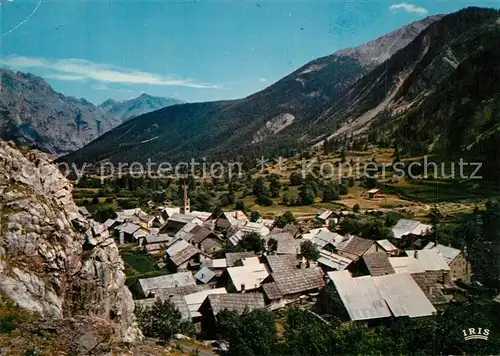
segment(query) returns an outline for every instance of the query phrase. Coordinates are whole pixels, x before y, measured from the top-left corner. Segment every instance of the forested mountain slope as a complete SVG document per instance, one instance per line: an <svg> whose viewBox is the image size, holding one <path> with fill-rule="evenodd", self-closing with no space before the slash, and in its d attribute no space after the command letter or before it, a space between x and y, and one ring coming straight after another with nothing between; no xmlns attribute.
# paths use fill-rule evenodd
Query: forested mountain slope
<svg viewBox="0 0 500 356"><path fill-rule="evenodd" d="M106 159L114 161L143 161L149 158L155 161L185 159L204 156L234 156L240 154L257 153L263 150L279 152L308 145L308 138L303 136L304 129L325 110L345 94L346 90L365 74L409 43L427 26L440 18L435 16L414 23L360 47L341 51L329 56L315 60L274 84L260 92L241 100L176 105L144 115L129 121L90 144L83 149L65 158L70 161L85 162L94 162Z"/></svg>

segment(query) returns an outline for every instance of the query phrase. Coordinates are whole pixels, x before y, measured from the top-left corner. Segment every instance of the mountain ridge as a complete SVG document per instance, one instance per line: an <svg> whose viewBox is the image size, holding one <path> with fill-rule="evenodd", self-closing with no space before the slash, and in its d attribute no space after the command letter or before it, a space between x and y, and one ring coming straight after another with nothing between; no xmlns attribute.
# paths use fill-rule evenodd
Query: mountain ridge
<svg viewBox="0 0 500 356"><path fill-rule="evenodd" d="M363 63L353 57L339 53L311 61L274 84L259 92L239 100L186 104L169 107L140 116L125 123L73 154L63 159L81 162L95 162L106 159L117 162L122 160L141 161L146 157L159 161L167 157L172 160L191 158L196 155L213 156L234 156L240 154L249 148L257 153L263 148L274 150L284 150L292 142L298 147L307 141L299 131L319 115L336 100L353 84L372 69L373 64ZM392 42L398 44L377 52L379 53L395 52L409 43L418 29L422 30L439 18L438 16L418 21L378 39L381 44L391 42L388 38L393 37ZM289 139L284 136L291 131L295 131L294 135ZM373 41L370 49L374 50ZM404 31L409 26L410 31Z"/></svg>
<svg viewBox="0 0 500 356"><path fill-rule="evenodd" d="M103 112L96 106L84 99L79 99L58 93L42 78L28 73L16 72L6 69L0 69L0 83L1 87L0 96L0 138L13 141L20 145L25 145L31 148L36 148L54 155L66 154L80 148L100 135L117 126L120 122Z"/></svg>
<svg viewBox="0 0 500 356"><path fill-rule="evenodd" d="M155 96L144 93L137 97L132 99L116 101L117 100L109 99L98 105L99 108L109 115L123 122L124 122L138 116L166 107L185 103L184 101L173 98L167 98Z"/></svg>

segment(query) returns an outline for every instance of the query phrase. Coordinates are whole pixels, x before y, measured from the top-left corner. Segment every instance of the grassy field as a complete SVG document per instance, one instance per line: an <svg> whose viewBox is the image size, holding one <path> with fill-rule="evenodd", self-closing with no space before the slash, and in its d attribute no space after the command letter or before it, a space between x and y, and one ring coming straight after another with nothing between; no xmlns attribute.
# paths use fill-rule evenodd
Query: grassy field
<svg viewBox="0 0 500 356"><path fill-rule="evenodd" d="M244 199L246 207L252 211L259 211L264 218L275 218L290 210L299 220L314 217L320 208L326 208L336 210L341 210L346 208L340 201L336 203L321 203L321 199L316 199L316 204L305 206L289 206L280 204L280 199L275 199L273 206L260 206L255 201L255 197L251 196Z"/></svg>
<svg viewBox="0 0 500 356"><path fill-rule="evenodd" d="M487 185L486 183L478 184L477 182L468 180L459 181L455 180L411 180L402 182L395 184L388 184L384 185L384 189L401 197L413 201L428 203L440 203L444 202L473 201L481 200L487 198L500 197L500 190L496 187Z"/></svg>
<svg viewBox="0 0 500 356"><path fill-rule="evenodd" d="M132 285L137 279L153 277L164 275L170 273L165 269L158 270L157 265L159 260L140 250L139 251L135 245L136 244L120 245L120 254L125 263L125 273L127 277L125 284L128 286Z"/></svg>

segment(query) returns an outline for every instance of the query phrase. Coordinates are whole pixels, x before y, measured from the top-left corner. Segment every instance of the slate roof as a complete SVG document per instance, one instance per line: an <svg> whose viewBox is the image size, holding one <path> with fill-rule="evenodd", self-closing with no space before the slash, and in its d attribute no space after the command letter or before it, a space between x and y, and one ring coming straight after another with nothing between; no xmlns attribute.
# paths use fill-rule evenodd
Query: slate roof
<svg viewBox="0 0 500 356"><path fill-rule="evenodd" d="M198 218L202 221L204 222L213 216L213 213L200 211L191 211L191 213L190 214Z"/></svg>
<svg viewBox="0 0 500 356"><path fill-rule="evenodd" d="M249 311L257 309L265 308L264 297L262 293L245 293L241 294L237 293L230 294L223 294L209 295L206 300L210 303L214 316L218 315L221 311L226 309L235 311L241 314L247 307Z"/></svg>
<svg viewBox="0 0 500 356"><path fill-rule="evenodd" d="M164 299L168 298L174 295L185 295L194 293L202 291L207 289L211 289L210 285L202 284L191 284L189 285L167 288L159 290L155 294L155 296Z"/></svg>
<svg viewBox="0 0 500 356"><path fill-rule="evenodd" d="M321 227L323 228L319 228L310 230L302 235L302 238L307 240L311 240L318 234L323 231L330 232L327 227Z"/></svg>
<svg viewBox="0 0 500 356"><path fill-rule="evenodd" d="M296 255L300 253L300 247L302 240L297 239L293 239L291 240L284 240L278 241L276 253L279 254L285 254Z"/></svg>
<svg viewBox="0 0 500 356"><path fill-rule="evenodd" d="M215 276L216 274L211 270L207 267L203 267L195 274L195 278L199 281L205 284L210 282Z"/></svg>
<svg viewBox="0 0 500 356"><path fill-rule="evenodd" d="M186 224L192 222L193 222L198 219L195 216L186 214L176 213L174 214L168 218L167 222L170 221L182 223Z"/></svg>
<svg viewBox="0 0 500 356"><path fill-rule="evenodd" d="M319 219L325 220L329 218L334 212L330 210L327 209L323 211L319 211L317 217Z"/></svg>
<svg viewBox="0 0 500 356"><path fill-rule="evenodd" d="M265 236L269 234L270 230L264 225L260 223L254 222L246 222L245 224L240 226L240 230L246 233L250 233L254 232L260 234L261 236Z"/></svg>
<svg viewBox="0 0 500 356"><path fill-rule="evenodd" d="M245 223L249 221L247 216L246 216L244 212L243 212L239 210L238 211L224 212L223 215L232 225L234 224L238 224Z"/></svg>
<svg viewBox="0 0 500 356"><path fill-rule="evenodd" d="M389 257L390 263L396 273L422 273L426 271L418 262L414 257Z"/></svg>
<svg viewBox="0 0 500 356"><path fill-rule="evenodd" d="M105 229L108 229L112 226L118 222L114 219L108 219L104 222L103 226L104 224Z"/></svg>
<svg viewBox="0 0 500 356"><path fill-rule="evenodd" d="M144 308L148 307L152 307L155 303L157 299L158 298L145 298L147 299L142 299L134 300L134 302L136 306L136 308L140 307Z"/></svg>
<svg viewBox="0 0 500 356"><path fill-rule="evenodd" d="M279 242L280 241L288 241L295 240L295 239L292 233L287 231L274 232L274 229L270 234L265 237L266 240L273 239Z"/></svg>
<svg viewBox="0 0 500 356"><path fill-rule="evenodd" d="M190 242L191 237L190 233L197 225L197 224L193 222L189 222L181 228L175 235L175 238L180 238L188 242Z"/></svg>
<svg viewBox="0 0 500 356"><path fill-rule="evenodd" d="M397 317L406 316L411 318L431 315L437 311L412 277L407 274L394 274L375 277L370 276L366 276L354 278L348 278L343 275L332 275L331 277L337 291L348 313L351 320L365 320L389 317L393 315Z"/></svg>
<svg viewBox="0 0 500 356"><path fill-rule="evenodd" d="M166 252L172 262L177 266L182 264L197 254L202 252L187 242L181 239L179 239L172 244L167 250Z"/></svg>
<svg viewBox="0 0 500 356"><path fill-rule="evenodd" d="M176 214L180 214L180 207L166 207L161 209L161 211L167 214L168 217L172 216Z"/></svg>
<svg viewBox="0 0 500 356"><path fill-rule="evenodd" d="M372 277L368 276L353 278L338 274L328 274L334 285L351 320L356 321L383 318L391 316L391 312L384 299L380 293Z"/></svg>
<svg viewBox="0 0 500 356"><path fill-rule="evenodd" d="M396 239L400 239L405 236L410 234L417 235L423 235L428 230L432 229L431 225L422 224L421 222L413 220L404 219L400 219L397 223L393 228L392 231Z"/></svg>
<svg viewBox="0 0 500 356"><path fill-rule="evenodd" d="M275 220L273 219L263 219L261 218L257 221L261 223L270 229L274 227L275 223Z"/></svg>
<svg viewBox="0 0 500 356"><path fill-rule="evenodd" d="M265 258L268 265L271 273L274 273L290 271L297 269L299 262L296 256L292 255L266 255Z"/></svg>
<svg viewBox="0 0 500 356"><path fill-rule="evenodd" d="M85 217L90 216L90 214L87 208L83 206L79 206L81 207L78 207L78 211Z"/></svg>
<svg viewBox="0 0 500 356"><path fill-rule="evenodd" d="M227 266L228 267L232 267L237 261L247 257L250 257L255 256L255 252L233 252L231 253L226 253L225 255Z"/></svg>
<svg viewBox="0 0 500 356"><path fill-rule="evenodd" d="M145 243L149 244L168 243L170 242L175 238L166 234L162 234L160 235L149 235L145 237Z"/></svg>
<svg viewBox="0 0 500 356"><path fill-rule="evenodd" d="M155 218L155 216L151 215L142 212L138 214L137 215L141 221L148 223L151 223Z"/></svg>
<svg viewBox="0 0 500 356"><path fill-rule="evenodd" d="M431 302L434 305L444 304L448 302L447 298L445 296L441 290L442 286L432 281L432 277L430 280L427 276L428 272L418 273L411 275L420 288Z"/></svg>
<svg viewBox="0 0 500 356"><path fill-rule="evenodd" d="M374 244L373 240L366 239L356 236L350 236L348 240L339 244L337 248L343 252L346 253L352 254L356 256L360 257Z"/></svg>
<svg viewBox="0 0 500 356"><path fill-rule="evenodd" d="M335 270L344 270L354 261L349 258L324 250L320 250L320 258L316 261L320 264Z"/></svg>
<svg viewBox="0 0 500 356"><path fill-rule="evenodd" d="M190 320L197 317L202 315L197 311L205 299L210 295L226 294L227 292L225 288L218 288L216 289L208 289L194 293L185 295L176 295L169 299L176 307L180 311L183 320Z"/></svg>
<svg viewBox="0 0 500 356"><path fill-rule="evenodd" d="M212 234L212 231L203 226L198 226L198 225L193 229L192 229L190 233L191 237L190 241L194 241L198 243L200 243L204 240L211 234Z"/></svg>
<svg viewBox="0 0 500 356"><path fill-rule="evenodd" d="M450 268L444 257L441 254L439 250L435 249L428 249L424 250L420 250L416 251L412 250L406 250L407 255L417 260L417 263L426 271L446 271L450 270Z"/></svg>
<svg viewBox="0 0 500 356"><path fill-rule="evenodd" d="M407 316L411 318L427 316L432 315L437 311L415 281L409 274L393 274L384 276L374 277L375 283L382 296L385 300L393 315L397 317L402 316Z"/></svg>
<svg viewBox="0 0 500 356"><path fill-rule="evenodd" d="M349 279L353 277L352 276L351 273L347 270L344 270L340 271L331 271L326 273L330 280L332 280L336 278L338 279L341 278L345 278Z"/></svg>
<svg viewBox="0 0 500 356"><path fill-rule="evenodd" d="M175 295L168 299L169 300L181 314L181 319L185 321L187 321L191 320L191 318L188 305L183 295Z"/></svg>
<svg viewBox="0 0 500 356"><path fill-rule="evenodd" d="M341 241L345 241L349 238L340 235L336 233L333 233L327 230L322 230L312 237L312 241L318 248L322 249L329 244L336 245Z"/></svg>
<svg viewBox="0 0 500 356"><path fill-rule="evenodd" d="M325 285L322 272L320 268L307 268L305 269L298 269L294 271L289 271L276 273L272 273L271 277L282 295L287 295L305 292L318 289L322 289Z"/></svg>
<svg viewBox="0 0 500 356"><path fill-rule="evenodd" d="M283 295L277 284L274 282L270 282L272 283L266 283L262 285L263 291L266 297L271 300L281 299Z"/></svg>
<svg viewBox="0 0 500 356"><path fill-rule="evenodd" d="M94 221L91 222L91 223L93 235L95 236L99 236L100 235L106 230L103 225L100 224Z"/></svg>
<svg viewBox="0 0 500 356"><path fill-rule="evenodd" d="M116 228L116 230L129 234L133 234L141 228L140 226L135 224L129 223L124 223Z"/></svg>
<svg viewBox="0 0 500 356"><path fill-rule="evenodd" d="M142 228L140 228L140 229L133 233L134 238L137 239L148 236L150 233L149 231Z"/></svg>
<svg viewBox="0 0 500 356"><path fill-rule="evenodd" d="M249 266L251 265L256 266L260 265L260 261L258 256L252 256L250 257L246 257L242 259L241 260L243 266Z"/></svg>
<svg viewBox="0 0 500 356"><path fill-rule="evenodd" d="M369 271L370 275L374 277L384 275L390 274L394 274L395 271L390 262L388 257L385 252L376 252L367 254L363 256L363 260Z"/></svg>
<svg viewBox="0 0 500 356"><path fill-rule="evenodd" d="M235 288L238 292L242 290L243 284L246 290L253 290L259 288L261 284L269 275L266 265L262 264L255 265L253 264L244 266L232 267L227 268L227 272Z"/></svg>
<svg viewBox="0 0 500 356"><path fill-rule="evenodd" d="M147 297L150 292L155 292L159 290L176 287L180 287L188 285L195 285L196 281L190 272L182 272L173 274L155 277L149 278L139 279L138 281L145 296Z"/></svg>
<svg viewBox="0 0 500 356"><path fill-rule="evenodd" d="M300 226L292 224L286 224L282 230L285 232L289 232L290 233L294 236L298 234L300 231Z"/></svg>
<svg viewBox="0 0 500 356"><path fill-rule="evenodd" d="M377 244L387 252L393 252L398 250L398 248L393 245L389 240L385 239L386 240L380 240L376 241Z"/></svg>
<svg viewBox="0 0 500 356"><path fill-rule="evenodd" d="M237 230L234 234L229 237L229 240L233 246L237 246L246 234L245 232L241 230Z"/></svg>
<svg viewBox="0 0 500 356"><path fill-rule="evenodd" d="M224 259L207 259L203 260L202 264L207 267L210 268L220 269L221 268L227 268L227 263L226 259L222 258Z"/></svg>
<svg viewBox="0 0 500 356"><path fill-rule="evenodd" d="M461 251L462 250L457 249L447 246L439 244L435 246L435 249L437 249L445 259L448 264L450 264L456 257L460 255Z"/></svg>

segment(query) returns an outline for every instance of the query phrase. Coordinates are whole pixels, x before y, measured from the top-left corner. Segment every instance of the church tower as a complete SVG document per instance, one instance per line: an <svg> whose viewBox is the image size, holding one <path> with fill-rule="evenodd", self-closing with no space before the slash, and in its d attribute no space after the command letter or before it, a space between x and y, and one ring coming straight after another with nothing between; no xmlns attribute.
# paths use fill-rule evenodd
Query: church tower
<svg viewBox="0 0 500 356"><path fill-rule="evenodd" d="M188 188L186 184L184 182L184 193L183 202L183 206L181 209L181 213L184 214L189 214L190 212L190 200L188 192Z"/></svg>

